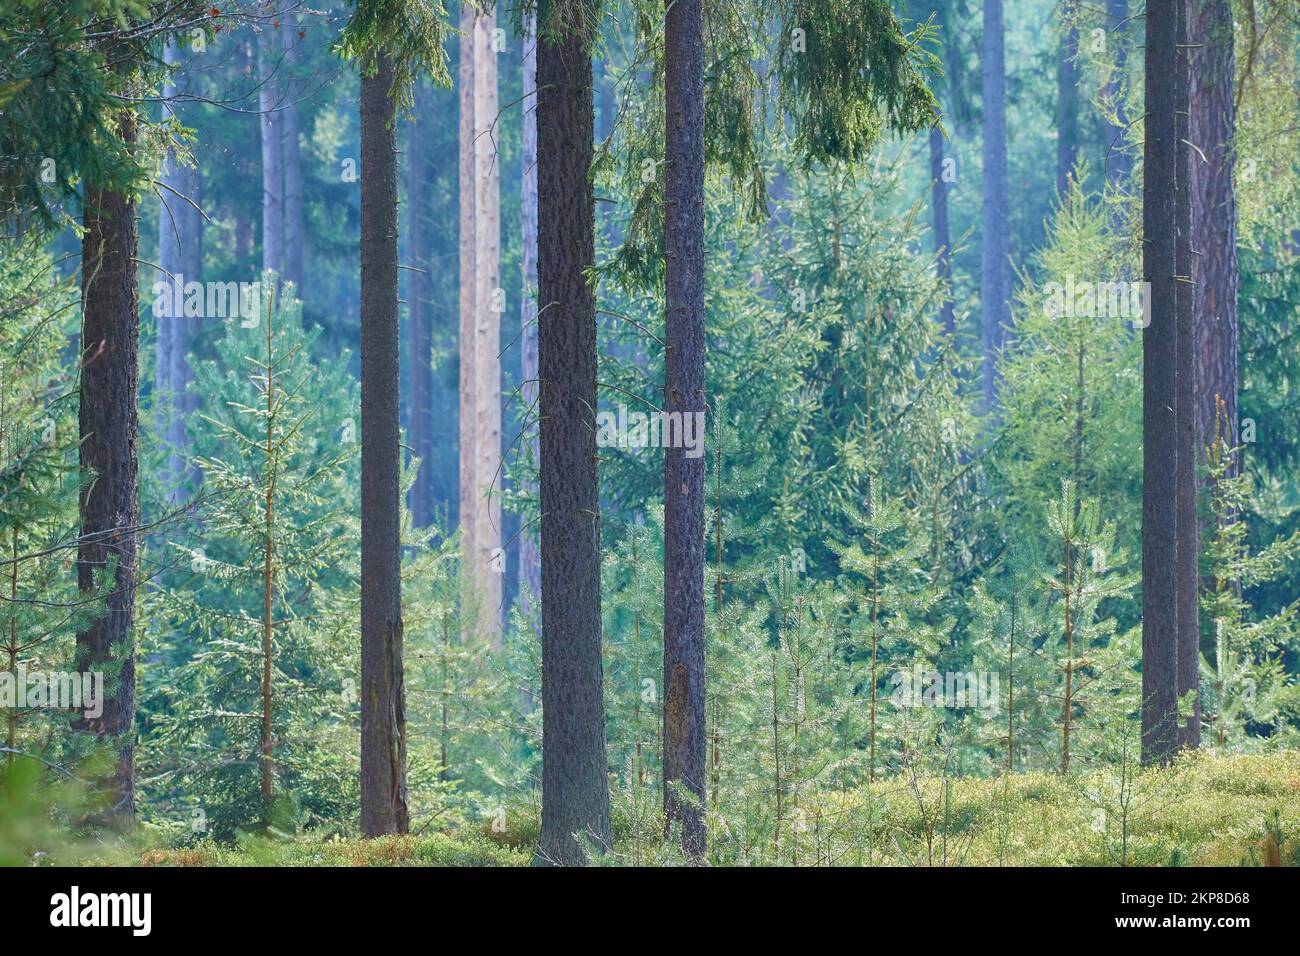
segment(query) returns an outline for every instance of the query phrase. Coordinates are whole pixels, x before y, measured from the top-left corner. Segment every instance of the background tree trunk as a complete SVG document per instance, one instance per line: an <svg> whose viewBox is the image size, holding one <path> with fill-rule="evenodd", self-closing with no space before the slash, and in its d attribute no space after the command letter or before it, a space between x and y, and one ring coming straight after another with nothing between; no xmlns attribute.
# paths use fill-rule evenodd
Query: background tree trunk
<svg viewBox="0 0 1300 956"><path fill-rule="evenodd" d="M470 504L474 511L473 588L477 603L477 633L500 645L504 562L501 555L501 409L500 318L504 303L500 283L500 229L499 168L496 144L500 134L496 126L498 108L497 53L493 46L496 21L493 13L475 18L473 55L475 132L474 169L475 303L473 397L475 427L472 439L476 484Z"/></svg>
<svg viewBox="0 0 1300 956"><path fill-rule="evenodd" d="M1127 110L1123 107L1127 88L1129 13L1129 0L1106 0L1107 37L1114 50L1114 74L1106 89L1106 101L1115 105L1117 122L1106 122L1104 165L1107 182L1127 191L1131 182L1133 161L1128 149Z"/></svg>
<svg viewBox="0 0 1300 956"><path fill-rule="evenodd" d="M664 409L668 416L679 415L683 421L705 411L705 317L703 44L700 0L671 0L665 16L665 275L666 309ZM682 848L692 857L703 857L708 839L704 819L706 732L705 710L704 539L705 456L688 458L684 447L670 447L664 442L664 719L663 781L666 824L681 827Z"/></svg>
<svg viewBox="0 0 1300 956"><path fill-rule="evenodd" d="M537 272L537 114L536 91L536 13L530 10L525 23L523 66L523 102L521 216L523 286L521 300L521 348L524 414L535 418L537 414L538 389ZM541 593L540 560L535 526L521 531L519 538L520 598L523 612L531 618ZM530 462L536 463L539 459L537 431L531 427L528 445ZM525 491L536 494L534 486Z"/></svg>
<svg viewBox="0 0 1300 956"><path fill-rule="evenodd" d="M393 63L386 54L378 55L375 75L361 78L361 529L361 694L362 716L361 753L361 829L365 837L408 831L401 592L399 366L397 247L397 150L392 97Z"/></svg>
<svg viewBox="0 0 1300 956"><path fill-rule="evenodd" d="M475 275L475 203L476 195L474 53L474 9L469 0L462 0L459 23L460 36L459 43L459 276L459 518L465 596L462 603L471 610L474 606L473 591L477 539L475 525L478 509L474 505L479 483L476 473L475 439L477 424L475 405L476 365L475 359L477 282ZM462 620L462 628L470 635L469 621Z"/></svg>
<svg viewBox="0 0 1300 956"><path fill-rule="evenodd" d="M281 24L281 32L286 76L282 85L285 95L282 116L282 145L284 196L283 217L284 277L293 283L298 297L302 298L304 228L303 211L302 163L299 139L298 89L294 81L293 72L300 58L300 38L296 15L286 14Z"/></svg>
<svg viewBox="0 0 1300 956"><path fill-rule="evenodd" d="M982 70L983 110L983 170L981 268L981 336L982 358L981 380L984 410L991 410L997 395L997 364L1010 314L1009 212L1005 112L1005 73L1003 7L1002 0L984 0Z"/></svg>
<svg viewBox="0 0 1300 956"><path fill-rule="evenodd" d="M264 270L270 270L279 275L284 272L284 217L282 123L277 78L282 49L279 31L271 20L271 5L263 4L263 16L269 17L261 25L258 40L259 104L261 131L262 178L262 264Z"/></svg>
<svg viewBox="0 0 1300 956"><path fill-rule="evenodd" d="M431 296L431 264L427 239L429 203L427 148L429 123L435 120L429 112L429 89L421 83L415 91L415 113L408 124L407 179L408 258L412 267L408 282L408 320L412 342L411 375L411 399L408 415L410 433L409 440L414 454L420 461L419 471L410 492L410 506L415 527L424 528L432 524L434 499L433 380L432 360L433 320Z"/></svg>
<svg viewBox="0 0 1300 956"><path fill-rule="evenodd" d="M593 155L592 29L596 20L591 0L557 6L553 1L540 7L537 61L538 109L538 238L541 496L543 659L543 789L539 863L579 864L586 858L575 833L603 849L610 840L610 809L605 748L601 620L598 469L595 422L597 365L595 299L585 271L594 264L594 198L589 173Z"/></svg>
<svg viewBox="0 0 1300 956"><path fill-rule="evenodd" d="M169 502L174 505L182 498L186 479L197 479L197 472L188 466L188 432L185 424L190 413L197 408L197 397L187 393L192 374L188 356L199 321L172 307L157 317L154 388L154 405L158 428L167 442L168 454L162 478ZM202 280L202 219L197 210L200 177L196 168L179 165L170 151L164 160L160 177L162 182L159 223L158 279L172 289L174 283L183 283ZM163 87L164 120L177 111L176 98L180 90L170 77ZM164 62L172 67L180 62L180 50L173 40L164 46Z"/></svg>
<svg viewBox="0 0 1300 956"><path fill-rule="evenodd" d="M945 284L940 311L940 319L945 332L949 334L955 333L955 314L951 286L951 238L948 205L949 183L944 180L944 142L943 131L936 124L930 131L929 137L933 227L937 277Z"/></svg>
<svg viewBox="0 0 1300 956"><path fill-rule="evenodd" d="M1063 197L1068 190L1070 177L1079 150L1079 72L1075 62L1078 51L1079 34L1074 19L1077 11L1074 0L1059 0L1057 9L1061 33L1057 64L1057 94L1056 117L1057 134L1056 187L1058 197Z"/></svg>
<svg viewBox="0 0 1300 956"><path fill-rule="evenodd" d="M1177 3L1152 3L1146 17L1143 230L1143 273L1150 290L1151 316L1143 337L1143 422L1142 627L1142 754L1144 763L1164 763L1172 757L1177 743L1178 624L1176 615L1177 565L1175 550L1177 523L1176 495L1177 451L1175 380L1177 348L1176 216L1177 150Z"/></svg>
<svg viewBox="0 0 1300 956"><path fill-rule="evenodd" d="M138 383L138 351L139 329L136 271L136 203L123 194L88 185L84 213L79 434L81 469L94 479L81 491L77 577L81 592L95 591L94 575L116 561L113 589L106 598L104 614L76 636L76 670L104 674L104 710L99 720L77 719L74 728L115 742L118 755L114 772L102 782L108 807L101 809L106 822L126 826L134 820L134 753L135 675L134 629L139 511L137 483ZM128 110L119 121L119 137L128 144L136 142L135 118Z"/></svg>

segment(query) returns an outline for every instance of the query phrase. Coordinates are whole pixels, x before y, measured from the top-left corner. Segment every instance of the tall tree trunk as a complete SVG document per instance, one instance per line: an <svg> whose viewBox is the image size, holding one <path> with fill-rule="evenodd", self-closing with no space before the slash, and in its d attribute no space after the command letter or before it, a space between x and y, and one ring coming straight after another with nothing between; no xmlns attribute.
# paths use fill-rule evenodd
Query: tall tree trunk
<svg viewBox="0 0 1300 956"><path fill-rule="evenodd" d="M262 660L261 692L262 702L260 748L261 752L261 798L264 824L270 825L273 796L273 699L275 550L274 501L276 456L274 450L276 407L274 398L275 378L273 313L269 309L266 321L266 431L264 487Z"/></svg>
<svg viewBox="0 0 1300 956"><path fill-rule="evenodd" d="M1061 33L1057 64L1057 90L1056 123L1057 130L1056 185L1058 198L1066 194L1079 147L1079 96L1078 91L1079 75L1075 60L1078 53L1079 32L1074 19L1077 13L1075 0L1060 0L1057 7Z"/></svg>
<svg viewBox="0 0 1300 956"><path fill-rule="evenodd" d="M538 202L537 189L536 11L529 11L525 24L523 66L523 103L521 215L523 289L521 299L521 345L524 415L536 419L538 398L537 263ZM541 592L540 558L535 528L522 529L519 538L519 558L521 607L530 619ZM539 459L537 432L530 427L528 445L530 462L536 463ZM527 492L537 492L534 485Z"/></svg>
<svg viewBox="0 0 1300 956"><path fill-rule="evenodd" d="M1201 455L1215 439L1218 400L1222 400L1226 416L1224 440L1232 449L1237 445L1238 278L1236 248L1236 210L1234 184L1235 73L1232 7L1224 0L1189 0L1190 58L1188 140L1200 150L1190 155L1191 276L1193 281L1193 337L1196 426L1195 448ZM1195 713L1179 739L1183 747L1199 746L1199 627L1180 644L1179 694L1197 690ZM1235 454L1229 458L1229 474L1239 474L1239 461ZM1183 659L1195 653L1195 663Z"/></svg>
<svg viewBox="0 0 1300 956"><path fill-rule="evenodd" d="M284 81L285 101L282 113L282 146L284 197L283 217L284 277L293 283L297 296L302 297L303 265L303 243L304 239L302 165L299 138L298 90L293 81L292 72L300 58L300 38L296 15L287 13L281 23L281 32L285 68L289 72Z"/></svg>
<svg viewBox="0 0 1300 956"><path fill-rule="evenodd" d="M1228 428L1225 438L1230 448L1237 446L1237 369L1238 353L1236 211L1234 184L1235 78L1232 10L1227 0L1191 0L1189 30L1195 48L1190 51L1189 140L1204 154L1191 153L1192 278L1195 284L1195 350L1197 366L1198 449L1206 449L1215 437L1216 399L1224 401ZM1234 456L1232 474L1238 473Z"/></svg>
<svg viewBox="0 0 1300 956"><path fill-rule="evenodd" d="M280 275L284 270L284 214L282 120L277 78L282 49L279 31L272 22L272 9L270 3L263 3L262 8L265 21L261 25L258 42L259 104L261 130L262 184L262 268Z"/></svg>
<svg viewBox="0 0 1300 956"><path fill-rule="evenodd" d="M1176 99L1176 195L1175 199L1177 339L1175 402L1177 453L1176 496L1176 615L1178 638L1177 665L1177 692L1179 699L1192 693L1191 709L1187 721L1179 726L1178 747L1195 748L1200 746L1201 716L1199 693L1199 519L1197 509L1197 467L1204 459L1198 439L1198 412L1196 384L1196 293L1193 278L1191 170L1193 166L1189 122L1190 92L1189 0L1177 0ZM1232 81L1229 77L1229 99L1232 94Z"/></svg>
<svg viewBox="0 0 1300 956"><path fill-rule="evenodd" d="M459 313L459 519L465 596L461 599L472 615L476 535L475 522L479 509L474 505L478 487L474 446L477 423L475 404L476 364L475 358L477 281L475 275L475 202L476 196L474 55L475 51L474 8L470 0L461 0L459 32ZM465 620L465 634L472 633Z"/></svg>
<svg viewBox="0 0 1300 956"><path fill-rule="evenodd" d="M184 283L202 280L202 219L195 207L199 200L199 176L196 168L180 166L170 151L164 159L161 175L158 264L160 268L158 280L170 290L179 284L181 292L169 298L169 305L157 318L157 341L155 357L154 400L158 427L167 442L168 456L162 477L169 502L174 505L182 497L186 480L197 479L196 471L187 465L188 433L185 423L197 405L196 397L187 393L192 374L188 356L196 329L197 318L187 316L175 305L182 301ZM179 90L170 76L163 87L164 119L175 110ZM173 67L180 62L180 51L173 39L164 46L164 63Z"/></svg>
<svg viewBox="0 0 1300 956"><path fill-rule="evenodd" d="M983 169L981 275L981 334L982 360L981 379L984 410L989 411L996 401L998 386L998 360L1010 314L1009 214L1005 111L1005 70L1003 8L1002 0L984 0L982 70L983 110Z"/></svg>
<svg viewBox="0 0 1300 956"><path fill-rule="evenodd" d="M86 594L96 590L95 575L115 563L114 585L105 602L104 613L76 635L76 664L78 671L104 674L104 705L100 719L78 718L75 729L114 741L117 751L115 770L102 782L107 804L102 817L116 825L127 825L134 820L134 752L135 674L134 629L139 511L137 483L138 381L139 326L136 275L136 203L126 195L88 185L84 203L80 407L80 466L91 478L79 496L81 535L78 547L78 586ZM118 134L125 143L135 144L135 117L127 110L119 121Z"/></svg>
<svg viewBox="0 0 1300 956"><path fill-rule="evenodd" d="M415 115L408 124L409 135L407 154L408 256L410 260L408 317L413 353L410 363L412 394L408 417L410 432L409 440L414 454L420 461L419 471L410 492L410 505L415 528L426 528L433 522L433 478L434 474L432 337L433 330L431 265L428 244L429 215L428 166L427 158L429 124L434 121L429 109L429 88L422 83L415 91Z"/></svg>
<svg viewBox="0 0 1300 956"><path fill-rule="evenodd" d="M951 238L948 205L949 183L944 180L944 149L943 132L937 124L930 129L929 139L933 226L937 276L944 285L940 310L940 319L945 332L950 335L955 332L955 313L951 287Z"/></svg>
<svg viewBox="0 0 1300 956"><path fill-rule="evenodd" d="M1131 181L1133 161L1128 148L1127 112L1123 105L1127 90L1129 0L1106 0L1106 9L1108 42L1114 46L1114 74L1106 89L1105 98L1116 110L1116 122L1106 122L1104 165L1107 182L1118 188L1127 190Z"/></svg>
<svg viewBox="0 0 1300 956"><path fill-rule="evenodd" d="M702 10L700 0L668 0L665 18L665 268L666 316L664 412L685 422L705 410L704 139ZM664 719L663 784L667 825L680 826L683 849L695 859L705 854L707 834L703 815L706 767L704 573L705 455L689 459L682 444L664 441Z"/></svg>
<svg viewBox="0 0 1300 956"><path fill-rule="evenodd" d="M1178 319L1178 283L1176 277L1176 192L1180 151L1177 147L1178 59L1178 2L1160 0L1149 5L1146 16L1143 229L1143 273L1150 290L1151 316L1143 337L1143 517L1142 534L1143 626L1142 649L1142 754L1144 763L1164 763L1172 757L1177 744L1178 623L1177 616L1177 463L1176 394Z"/></svg>
<svg viewBox="0 0 1300 956"><path fill-rule="evenodd" d="M475 119L474 186L475 289L473 402L475 426L472 438L476 484L470 504L474 511L473 589L476 602L476 631L498 647L500 642L504 569L501 557L501 411L500 318L503 305L500 277L499 167L496 144L500 134L496 126L498 108L497 53L493 46L496 23L494 13L476 17L474 28L474 109Z"/></svg>
<svg viewBox="0 0 1300 956"><path fill-rule="evenodd" d="M168 455L163 478L169 499L175 498L182 465L178 452L171 444L175 425L181 420L175 407L177 398L172 377L179 334L178 326L183 319L184 309L175 307L183 298L185 276L182 262L183 222L181 211L184 201L176 196L183 193L182 171L170 149L164 157L160 175L160 199L158 261L159 270L158 281L164 284L167 290L164 309L155 309L157 324L155 353L154 406L158 429L168 443ZM163 120L167 119L177 94L174 75L169 75L163 86ZM180 62L179 51L174 38L168 38L162 51L165 66L173 68Z"/></svg>
<svg viewBox="0 0 1300 956"><path fill-rule="evenodd" d="M537 63L538 109L538 238L541 496L543 659L543 794L539 862L578 864L586 857L574 834L603 849L610 841L610 812L604 732L600 575L598 467L595 424L597 347L594 291L586 274L594 263L594 197L589 173L593 156L593 101L591 59L595 13L593 0L561 3L549 0L540 6Z"/></svg>
<svg viewBox="0 0 1300 956"><path fill-rule="evenodd" d="M397 154L392 87L394 70L390 56L380 53L374 74L361 79L361 487L361 619L362 641L361 827L364 837L407 832L409 820L407 807L400 537L400 468L398 290Z"/></svg>

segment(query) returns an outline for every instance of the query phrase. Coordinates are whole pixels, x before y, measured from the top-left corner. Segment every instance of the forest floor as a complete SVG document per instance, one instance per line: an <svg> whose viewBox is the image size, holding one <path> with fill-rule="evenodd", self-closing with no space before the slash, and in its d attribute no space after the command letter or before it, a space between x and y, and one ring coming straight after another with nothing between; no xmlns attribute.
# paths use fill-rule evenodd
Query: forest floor
<svg viewBox="0 0 1300 956"><path fill-rule="evenodd" d="M1217 756L1201 752L1166 770L1078 770L1067 779L1055 774L1027 773L1007 777L949 779L900 777L855 790L823 792L786 815L782 843L774 853L768 836L761 847L747 846L737 833L771 831L771 821L729 819L714 829L713 855L718 864L847 865L1155 865L1300 865L1300 750L1265 754ZM346 839L323 842L308 838L228 847L206 844L183 849L147 851L138 862L155 866L528 866L538 823L532 812L509 813L504 826L371 840ZM658 821L644 820L616 797L614 811L616 845L608 863L673 863L657 838Z"/></svg>

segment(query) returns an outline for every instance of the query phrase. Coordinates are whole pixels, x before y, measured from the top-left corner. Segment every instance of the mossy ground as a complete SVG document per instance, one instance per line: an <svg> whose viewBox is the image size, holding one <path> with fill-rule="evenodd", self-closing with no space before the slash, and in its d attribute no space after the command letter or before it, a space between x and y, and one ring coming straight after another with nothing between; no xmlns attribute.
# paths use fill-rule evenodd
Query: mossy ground
<svg viewBox="0 0 1300 956"><path fill-rule="evenodd" d="M822 794L815 802L807 800L795 826L790 815L780 844L745 845L734 820L714 830L715 863L894 866L899 865L1256 865L1300 863L1300 751L1273 754L1218 756L1197 753L1171 768L1133 772L1122 799L1119 769L1077 772L1068 779L1045 773L1015 774L1005 778L951 780L898 778L853 791ZM359 839L250 841L233 848L207 844L181 849L146 851L139 863L154 866L526 866L531 860L538 825L534 811L509 812L502 826L365 841ZM634 826L615 801L616 848L608 862L672 862L654 843L657 826Z"/></svg>

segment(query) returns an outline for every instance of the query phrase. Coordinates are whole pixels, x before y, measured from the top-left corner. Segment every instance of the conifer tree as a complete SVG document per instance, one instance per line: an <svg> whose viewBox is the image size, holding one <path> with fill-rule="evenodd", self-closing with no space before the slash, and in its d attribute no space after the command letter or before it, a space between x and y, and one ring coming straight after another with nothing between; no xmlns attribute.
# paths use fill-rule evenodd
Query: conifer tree
<svg viewBox="0 0 1300 956"><path fill-rule="evenodd" d="M362 687L361 825L366 837L405 832L408 826L401 572L400 382L397 259L397 161L395 127L397 107L410 109L415 76L427 71L435 81L447 82L438 7L401 0L361 0L341 39L341 54L358 62L361 74L362 172L361 188L362 432Z"/></svg>

